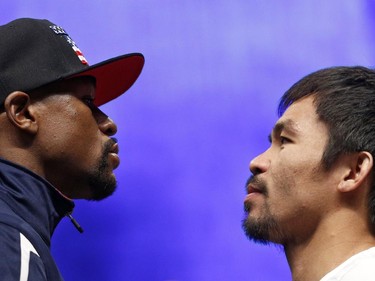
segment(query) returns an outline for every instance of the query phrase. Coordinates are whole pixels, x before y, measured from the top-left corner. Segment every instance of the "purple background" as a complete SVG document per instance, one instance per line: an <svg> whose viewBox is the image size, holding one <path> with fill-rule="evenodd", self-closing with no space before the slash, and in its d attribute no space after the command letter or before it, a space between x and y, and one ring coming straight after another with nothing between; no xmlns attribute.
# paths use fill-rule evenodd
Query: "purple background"
<svg viewBox="0 0 375 281"><path fill-rule="evenodd" d="M1 25L18 17L46 18L66 29L91 64L128 52L142 52L146 58L145 68L139 79L127 94L102 107L118 124L122 164L116 171L120 186L114 196L100 203L77 201L74 216L85 229L84 234L79 234L67 219L63 220L53 237L52 252L66 280L210 281L275 280L290 280L290 273L281 248L256 245L246 239L241 228L243 213L244 185L249 174L248 165L250 159L267 147L267 136L276 118L276 105L282 93L303 76L319 68L336 65L374 65L375 27L374 1L332 0L296 1L193 0L187 1L157 0L119 0L41 1L11 0L0 3Z"/></svg>

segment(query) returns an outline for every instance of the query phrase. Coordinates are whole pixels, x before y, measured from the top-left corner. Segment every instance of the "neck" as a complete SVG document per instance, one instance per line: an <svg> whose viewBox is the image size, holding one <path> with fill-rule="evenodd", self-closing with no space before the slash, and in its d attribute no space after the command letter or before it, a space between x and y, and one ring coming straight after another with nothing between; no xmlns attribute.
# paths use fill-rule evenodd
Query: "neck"
<svg viewBox="0 0 375 281"><path fill-rule="evenodd" d="M351 212L333 217L328 221L321 224L308 239L295 243L286 243L284 246L288 262L292 272L293 281L314 281L319 280L335 268L352 256L375 245L375 238L369 229L369 224L365 221L361 220L355 212ZM334 223L335 227L333 229L330 221Z"/></svg>

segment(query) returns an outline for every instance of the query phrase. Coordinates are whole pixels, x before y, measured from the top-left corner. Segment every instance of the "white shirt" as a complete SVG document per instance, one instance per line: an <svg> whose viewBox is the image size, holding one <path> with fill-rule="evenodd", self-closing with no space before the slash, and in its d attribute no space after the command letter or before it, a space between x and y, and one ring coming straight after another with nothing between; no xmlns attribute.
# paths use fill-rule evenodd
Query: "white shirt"
<svg viewBox="0 0 375 281"><path fill-rule="evenodd" d="M341 264L323 277L320 281L375 281L375 247L372 247L353 256Z"/></svg>

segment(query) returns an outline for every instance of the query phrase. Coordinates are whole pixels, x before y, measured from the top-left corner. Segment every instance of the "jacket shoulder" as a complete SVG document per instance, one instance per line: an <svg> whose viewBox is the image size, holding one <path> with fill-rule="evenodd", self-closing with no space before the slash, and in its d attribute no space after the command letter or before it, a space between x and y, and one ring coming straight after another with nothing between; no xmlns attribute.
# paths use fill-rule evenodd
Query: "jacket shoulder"
<svg viewBox="0 0 375 281"><path fill-rule="evenodd" d="M0 217L0 251L3 257L0 261L0 280L47 280L45 272L44 264L35 248L29 240L19 230L12 226L1 221L1 215Z"/></svg>

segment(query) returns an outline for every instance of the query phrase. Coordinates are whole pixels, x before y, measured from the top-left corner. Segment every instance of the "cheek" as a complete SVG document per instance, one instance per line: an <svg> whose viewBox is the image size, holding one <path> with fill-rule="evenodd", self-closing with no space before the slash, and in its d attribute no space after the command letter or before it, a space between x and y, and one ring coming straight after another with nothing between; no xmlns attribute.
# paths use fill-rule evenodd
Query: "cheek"
<svg viewBox="0 0 375 281"><path fill-rule="evenodd" d="M299 161L286 163L281 162L272 172L272 178L273 190L271 191L274 198L272 199L277 200L277 208L279 211L283 208L285 212L291 212L296 214L305 212L311 209L313 205L322 201L322 190L324 187L324 178L322 182L320 175L318 177L318 170L316 161L311 161L300 159Z"/></svg>
<svg viewBox="0 0 375 281"><path fill-rule="evenodd" d="M313 155L309 153L285 151L281 151L276 159L272 163L270 172L272 183L275 194L280 198L282 197L303 195L311 186L315 186L318 180L319 176L320 158L317 154Z"/></svg>
<svg viewBox="0 0 375 281"><path fill-rule="evenodd" d="M321 165L322 153L322 148L311 147L300 145L298 146L296 145L287 149L280 151L276 165L282 167L285 173L289 175L294 175L295 177L299 177L302 175L309 175L316 174L316 169Z"/></svg>
<svg viewBox="0 0 375 281"><path fill-rule="evenodd" d="M89 153L89 152L94 153L101 144L100 131L96 122L92 115L87 114L83 115L76 112L67 112L71 114L64 114L64 116L56 116L56 118L51 117L48 120L40 130L42 135L40 136L44 138L45 148L48 150L54 150L55 153L68 153L69 151Z"/></svg>
<svg viewBox="0 0 375 281"><path fill-rule="evenodd" d="M291 195L293 189L294 191L296 183L296 181L295 183L297 171L296 170L294 171L290 168L280 165L279 165L270 171L270 173L272 181L272 186L269 187L269 192L271 193L272 192L277 199L281 201L282 200Z"/></svg>

